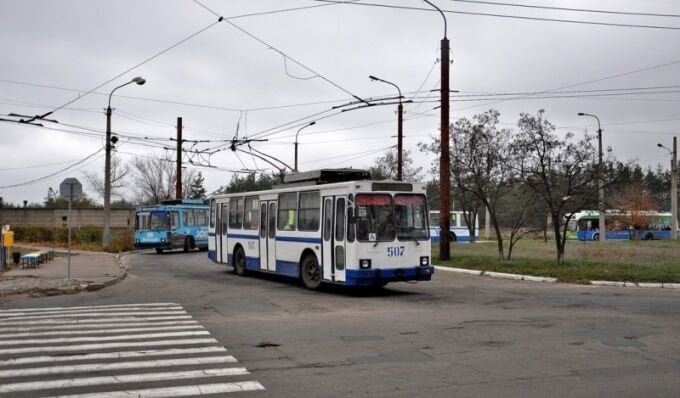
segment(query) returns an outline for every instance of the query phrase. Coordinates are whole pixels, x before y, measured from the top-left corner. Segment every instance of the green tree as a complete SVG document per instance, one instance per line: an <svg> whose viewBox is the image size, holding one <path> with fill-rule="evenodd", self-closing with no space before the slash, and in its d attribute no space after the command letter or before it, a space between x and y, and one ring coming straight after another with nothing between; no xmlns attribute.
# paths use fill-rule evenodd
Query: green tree
<svg viewBox="0 0 680 398"><path fill-rule="evenodd" d="M190 186L189 199L206 199L206 190L203 184L205 179L201 174L203 173L199 172L192 181Z"/></svg>

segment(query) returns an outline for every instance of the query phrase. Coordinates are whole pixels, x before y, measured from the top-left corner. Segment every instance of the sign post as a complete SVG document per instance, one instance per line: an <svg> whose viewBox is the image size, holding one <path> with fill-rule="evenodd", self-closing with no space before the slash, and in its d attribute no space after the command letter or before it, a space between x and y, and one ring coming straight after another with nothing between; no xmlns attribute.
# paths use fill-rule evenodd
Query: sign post
<svg viewBox="0 0 680 398"><path fill-rule="evenodd" d="M60 185L60 189L59 189L61 196L68 199L68 216L67 214L68 231L67 268L67 278L70 279L71 273L70 271L71 267L71 215L72 201L79 198L82 194L82 184L75 178L66 178Z"/></svg>

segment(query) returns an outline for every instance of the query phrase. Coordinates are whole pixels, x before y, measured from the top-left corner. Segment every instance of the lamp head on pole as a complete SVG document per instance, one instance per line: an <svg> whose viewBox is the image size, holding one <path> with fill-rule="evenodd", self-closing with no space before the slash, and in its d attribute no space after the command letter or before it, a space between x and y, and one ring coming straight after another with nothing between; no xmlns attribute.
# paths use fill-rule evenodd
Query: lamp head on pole
<svg viewBox="0 0 680 398"><path fill-rule="evenodd" d="M369 79L373 81L375 81L380 80L380 79L372 75L369 75Z"/></svg>
<svg viewBox="0 0 680 398"><path fill-rule="evenodd" d="M131 82L133 82L139 85L144 85L146 82L147 81L143 78L139 76L132 78Z"/></svg>
<svg viewBox="0 0 680 398"><path fill-rule="evenodd" d="M585 116L585 113L581 112L580 113L579 111L578 116Z"/></svg>
<svg viewBox="0 0 680 398"><path fill-rule="evenodd" d="M660 143L657 143L657 146L661 148L665 147Z"/></svg>

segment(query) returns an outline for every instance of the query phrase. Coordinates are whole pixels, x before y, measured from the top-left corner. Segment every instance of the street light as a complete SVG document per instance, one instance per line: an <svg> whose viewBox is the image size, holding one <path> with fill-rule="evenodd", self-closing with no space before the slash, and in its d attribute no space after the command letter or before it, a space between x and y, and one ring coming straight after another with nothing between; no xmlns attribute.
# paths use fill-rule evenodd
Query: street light
<svg viewBox="0 0 680 398"><path fill-rule="evenodd" d="M301 127L297 132L295 138L294 149L295 147L294 166L294 172L298 172L298 136L301 130L306 129L304 128L317 124L315 123L317 122L313 121Z"/></svg>
<svg viewBox="0 0 680 398"><path fill-rule="evenodd" d="M400 88L395 84L372 75L369 75L369 79L373 81L379 81L393 86L397 89L399 94L398 115L398 130L397 135L398 139L397 152L397 180L401 181L403 177L403 160L402 156L403 150L403 111L402 94Z"/></svg>
<svg viewBox="0 0 680 398"><path fill-rule="evenodd" d="M428 0L423 0L429 5L439 11L444 20L444 36L441 41L440 47L441 51L441 119L440 126L441 130L440 143L440 197L440 232L439 255L440 260L448 260L450 257L450 244L449 240L450 222L450 164L449 141L449 44L447 36L447 22L446 17L442 10Z"/></svg>
<svg viewBox="0 0 680 398"><path fill-rule="evenodd" d="M579 112L578 116L589 116L596 119L598 126L598 175L598 191L599 231L599 240L603 243L606 239L606 233L604 201L604 195L602 175L603 152L602 151L602 131L599 118L596 115L587 113Z"/></svg>
<svg viewBox="0 0 680 398"><path fill-rule="evenodd" d="M112 143L111 130L111 116L112 112L111 105L111 99L114 92L118 89L133 83L140 85L145 84L146 80L141 77L136 77L128 82L114 88L110 93L108 99L108 103L106 111L106 115L107 119L106 124L105 162L104 191L104 222L102 243L104 247L109 246L111 239L111 235L110 231L111 223L111 210L110 206L111 188L111 153L112 145L117 141L117 137Z"/></svg>
<svg viewBox="0 0 680 398"><path fill-rule="evenodd" d="M677 184L678 180L677 147L677 137L673 137L673 148L672 150L658 142L657 146L667 150L671 156L671 212L672 216L671 231L671 237L673 240L677 239L678 221L678 207Z"/></svg>

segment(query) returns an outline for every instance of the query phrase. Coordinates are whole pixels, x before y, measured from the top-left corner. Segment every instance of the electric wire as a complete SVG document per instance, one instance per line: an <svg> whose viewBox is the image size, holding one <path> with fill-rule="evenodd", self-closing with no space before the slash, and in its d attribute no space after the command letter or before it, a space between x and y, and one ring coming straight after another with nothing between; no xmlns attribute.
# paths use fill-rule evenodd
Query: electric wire
<svg viewBox="0 0 680 398"><path fill-rule="evenodd" d="M326 77L304 64L294 58L291 57L271 44L256 36L228 19L224 19L221 15L203 4L198 0L193 0L194 2L218 17L218 22L224 21L244 34L264 45L268 48L280 54L311 73L354 98L364 103L364 100L358 96Z"/></svg>
<svg viewBox="0 0 680 398"><path fill-rule="evenodd" d="M104 149L102 146L101 148L82 159L75 162L66 167L55 172L49 174L45 176L30 180L25 182L13 184L8 185L0 186L0 189L14 188L17 187L34 184L34 183L39 182L58 175L67 171L87 161L96 155Z"/></svg>
<svg viewBox="0 0 680 398"><path fill-rule="evenodd" d="M610 10L601 10L577 8L573 8L549 6L542 6L525 4L497 2L476 0L449 0L453 2L479 4L499 6L517 7L522 8L538 9L575 12L596 13L619 15L655 17L667 17L676 18L680 17L680 14L657 13L637 12L618 11Z"/></svg>
<svg viewBox="0 0 680 398"><path fill-rule="evenodd" d="M680 30L680 27L657 25L631 24L622 23L602 22L564 19L537 17L491 13L464 11L442 10L444 13L475 16L482 16L511 19L551 22L579 24L584 25L592 25L614 27L638 28L668 30ZM401 6L385 4L360 2L352 2L340 0L313 0L316 1L326 3L355 5L356 6L368 6L384 8L410 10L419 11L436 12L438 11L430 8L410 6Z"/></svg>

